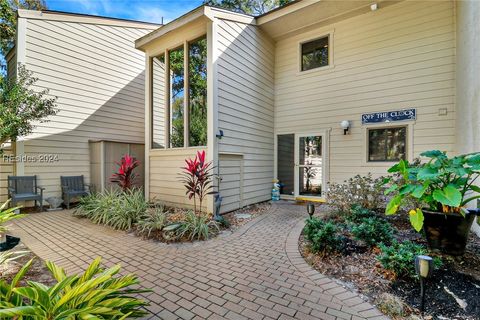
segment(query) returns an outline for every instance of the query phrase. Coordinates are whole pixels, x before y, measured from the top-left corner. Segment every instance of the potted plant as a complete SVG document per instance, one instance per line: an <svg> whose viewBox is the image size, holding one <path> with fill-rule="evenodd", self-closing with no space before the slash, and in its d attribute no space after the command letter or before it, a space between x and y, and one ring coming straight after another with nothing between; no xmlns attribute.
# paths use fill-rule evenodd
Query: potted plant
<svg viewBox="0 0 480 320"><path fill-rule="evenodd" d="M397 174L400 179L387 179L392 185L386 190L386 194L393 192L397 193L389 201L386 208L386 214L390 215L395 213L402 207L408 210L410 221L417 233L423 228L430 249L453 255L460 255L464 253L468 237L475 215L478 215L478 210L466 208L467 204L476 199L480 198L480 188L474 184L480 174L480 152L452 157L448 157L445 152L434 150L422 153L421 156L430 159L425 163L411 164L404 160L400 161L388 170L388 172Z"/></svg>

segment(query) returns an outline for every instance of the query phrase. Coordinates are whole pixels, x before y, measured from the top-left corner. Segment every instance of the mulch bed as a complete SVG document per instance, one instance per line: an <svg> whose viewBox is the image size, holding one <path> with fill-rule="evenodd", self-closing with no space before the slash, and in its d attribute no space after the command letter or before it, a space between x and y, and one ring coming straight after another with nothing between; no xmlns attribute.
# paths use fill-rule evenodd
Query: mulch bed
<svg viewBox="0 0 480 320"><path fill-rule="evenodd" d="M403 300L405 315L395 319L407 319L411 316L420 315L419 309L420 303L420 289L418 281L410 280L395 279L394 274L382 268L375 258L380 252L378 248L371 249L356 240L349 239L347 247L343 252L323 256L310 251L308 245L302 235L299 242L299 248L306 261L320 272L342 281L348 286L366 296L374 303L385 293L389 293ZM426 290L426 301L424 319L449 319L476 320L480 319L480 240L477 236L471 234L465 255L461 257L442 256L443 266L433 272L432 278L428 280ZM409 240L419 243L426 244L421 234L415 233L405 215L395 215L387 219L398 231L395 236L399 242Z"/></svg>
<svg viewBox="0 0 480 320"><path fill-rule="evenodd" d="M33 262L31 267L23 279L20 283L20 285L26 285L26 281L33 281L42 283L49 286L55 284L56 282L47 268L44 261L38 257L33 253L22 243L21 243L13 249L10 250L13 252L22 252L25 254L19 258L0 266L0 279L5 279L9 284L19 270L29 261L33 258Z"/></svg>

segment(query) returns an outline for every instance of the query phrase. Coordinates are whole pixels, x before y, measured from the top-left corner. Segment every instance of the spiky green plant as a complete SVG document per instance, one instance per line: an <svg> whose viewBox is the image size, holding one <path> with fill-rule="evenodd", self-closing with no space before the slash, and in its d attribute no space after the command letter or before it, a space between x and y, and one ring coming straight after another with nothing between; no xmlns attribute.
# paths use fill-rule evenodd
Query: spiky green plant
<svg viewBox="0 0 480 320"><path fill-rule="evenodd" d="M153 211L148 212L143 216L141 216L136 226L137 232L143 236L150 237L155 234L159 234L165 226L167 222L167 216L165 212L165 206L159 206L155 207Z"/></svg>
<svg viewBox="0 0 480 320"><path fill-rule="evenodd" d="M141 189L134 188L123 192L119 190L106 190L101 193L96 193L82 198L74 214L87 217L94 223L108 225L119 230L130 230L138 222L140 217L146 214L148 204Z"/></svg>
<svg viewBox="0 0 480 320"><path fill-rule="evenodd" d="M0 206L0 235L8 230L8 227L4 224L14 219L22 218L25 215L21 214L17 214L15 211L21 207L7 208L10 201L8 200Z"/></svg>
<svg viewBox="0 0 480 320"><path fill-rule="evenodd" d="M201 213L197 215L192 211L188 211L185 216L185 220L181 222L179 226L176 230L179 238L187 238L192 241L195 240L207 240L210 236L212 231L218 231L219 227L218 223L211 219L206 215Z"/></svg>
<svg viewBox="0 0 480 320"><path fill-rule="evenodd" d="M46 263L47 267L55 279L57 283L50 287L34 281L27 281L27 286L19 286L32 264L32 259L19 271L10 283L0 279L0 318L30 320L44 320L63 319L67 320L86 319L117 319L136 318L145 316L146 312L141 309L148 304L133 296L147 291L128 288L139 283L135 275L116 276L120 270L120 265L104 270L100 265L102 259L96 258L83 274L67 276L63 269L51 262Z"/></svg>

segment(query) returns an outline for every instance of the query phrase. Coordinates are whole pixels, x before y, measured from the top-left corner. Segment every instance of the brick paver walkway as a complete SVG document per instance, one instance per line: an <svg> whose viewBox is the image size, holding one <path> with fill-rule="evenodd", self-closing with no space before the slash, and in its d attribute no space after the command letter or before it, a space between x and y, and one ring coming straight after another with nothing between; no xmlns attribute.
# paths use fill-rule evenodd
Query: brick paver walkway
<svg viewBox="0 0 480 320"><path fill-rule="evenodd" d="M145 296L151 303L149 310L153 315L151 319L328 319L386 319L370 304L332 280L314 270L305 263L298 250L297 241L304 224L305 207L282 202L273 206L271 212L257 218L230 235L203 243L172 245L143 240L131 235L93 224L84 219L79 219L64 211L31 215L15 222L13 233L22 237L22 241L41 258L54 261L70 272L78 272L97 256L102 256L107 266L120 263L125 270L136 273L141 279L141 285L154 290Z"/></svg>

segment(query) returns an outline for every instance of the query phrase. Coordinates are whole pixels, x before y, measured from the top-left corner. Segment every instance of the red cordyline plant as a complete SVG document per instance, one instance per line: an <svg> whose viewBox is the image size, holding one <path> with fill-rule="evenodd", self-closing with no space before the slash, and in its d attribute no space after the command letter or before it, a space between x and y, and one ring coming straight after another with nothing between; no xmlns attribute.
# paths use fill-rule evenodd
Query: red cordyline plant
<svg viewBox="0 0 480 320"><path fill-rule="evenodd" d="M193 197L194 205L194 213L201 212L204 198L207 194L211 194L210 190L212 189L212 172L211 174L212 166L212 162L205 162L205 151L198 151L194 159L185 159L186 166L181 169L184 169L181 180L184 184L185 188L187 189L186 194L191 200ZM198 196L199 202L199 209L197 212L196 200Z"/></svg>
<svg viewBox="0 0 480 320"><path fill-rule="evenodd" d="M133 157L126 153L122 158L120 164L119 162L115 162L119 167L117 173L114 173L110 179L111 182L117 183L122 189L124 191L131 189L138 175L134 173L134 169L140 165L140 162Z"/></svg>

